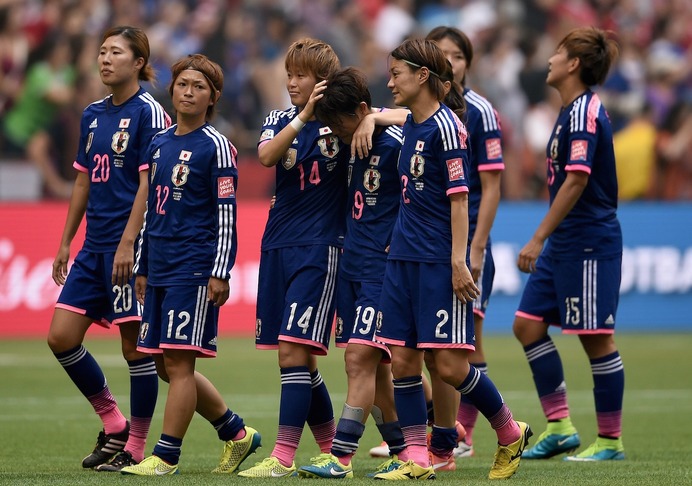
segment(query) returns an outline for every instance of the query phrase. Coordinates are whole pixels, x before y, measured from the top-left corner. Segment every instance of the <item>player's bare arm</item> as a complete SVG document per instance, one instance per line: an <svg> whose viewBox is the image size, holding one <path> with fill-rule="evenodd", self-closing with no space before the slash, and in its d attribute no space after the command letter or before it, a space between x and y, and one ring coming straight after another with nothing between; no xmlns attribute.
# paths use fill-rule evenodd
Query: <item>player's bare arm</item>
<svg viewBox="0 0 692 486"><path fill-rule="evenodd" d="M86 209L89 192L89 177L87 173L83 172L78 172L73 189L65 225L61 239L60 246L52 266L52 278L57 285L61 286L65 283L70 252L70 246L75 235L84 216Z"/></svg>
<svg viewBox="0 0 692 486"><path fill-rule="evenodd" d="M470 247L470 256L471 270L474 281L478 281L482 269L484 253L492 226L496 215L500 200L501 188L501 171L480 171L479 174L481 182L482 191L482 195L479 208L476 229L473 236Z"/></svg>
<svg viewBox="0 0 692 486"><path fill-rule="evenodd" d="M466 262L468 239L468 193L464 192L462 193L455 193L450 195L451 215L452 249L451 253L452 279L453 289L458 299L465 303L473 301L479 295L479 290L476 285Z"/></svg>
<svg viewBox="0 0 692 486"><path fill-rule="evenodd" d="M112 273L112 284L117 285L125 285L132 278L134 262L134 245L143 224L145 210L148 190L148 171L140 171L139 178L139 185L137 193L135 197L128 221L115 254Z"/></svg>
<svg viewBox="0 0 692 486"><path fill-rule="evenodd" d="M314 104L323 97L323 92L326 87L326 80L315 84L307 103L296 117L277 134L271 139L258 146L258 155L260 163L266 167L273 167L279 162L286 152L291 146L292 142L306 123L314 118Z"/></svg>
<svg viewBox="0 0 692 486"><path fill-rule="evenodd" d="M560 188L549 210L529 242L523 247L519 254L517 264L518 268L523 272L528 273L535 271L537 260L547 239L572 209L582 194L588 182L588 173L581 171L570 171L567 175L566 180Z"/></svg>
<svg viewBox="0 0 692 486"><path fill-rule="evenodd" d="M365 116L354 133L351 144L351 156L357 155L360 159L368 156L369 152L372 148L372 138L376 126L385 126L396 125L403 126L409 113L408 109L391 109L381 110L378 108L371 108L372 112Z"/></svg>
<svg viewBox="0 0 692 486"><path fill-rule="evenodd" d="M229 296L230 292L229 281L227 280L211 277L208 283L208 293L209 299L215 306L219 307L223 305L227 300Z"/></svg>

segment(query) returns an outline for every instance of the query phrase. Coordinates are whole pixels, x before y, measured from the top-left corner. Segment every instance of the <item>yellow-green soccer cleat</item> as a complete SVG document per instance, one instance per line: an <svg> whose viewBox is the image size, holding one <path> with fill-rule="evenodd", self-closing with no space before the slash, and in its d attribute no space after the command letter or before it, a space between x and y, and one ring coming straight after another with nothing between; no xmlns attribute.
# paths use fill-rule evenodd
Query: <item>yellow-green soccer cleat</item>
<svg viewBox="0 0 692 486"><path fill-rule="evenodd" d="M248 456L256 451L261 445L261 435L253 428L245 426L246 436L242 439L235 441L228 441L225 443L221 458L218 466L211 473L233 473Z"/></svg>
<svg viewBox="0 0 692 486"><path fill-rule="evenodd" d="M374 479L379 480L432 480L436 479L436 475L432 466L426 467L419 466L411 460L409 460L398 467L398 468L388 472L378 474L374 476Z"/></svg>
<svg viewBox="0 0 692 486"><path fill-rule="evenodd" d="M529 437L531 437L532 432L528 424L521 422L517 422L521 432L520 437L514 442L506 446L498 445L494 458L494 461L488 476L489 479L508 479L515 473L519 466L522 454L525 448L528 444Z"/></svg>
<svg viewBox="0 0 692 486"><path fill-rule="evenodd" d="M394 470L398 468L405 463L398 459L398 455L393 455L391 458L379 465L375 471L366 475L371 478L372 478L379 474L387 473Z"/></svg>
<svg viewBox="0 0 692 486"><path fill-rule="evenodd" d="M316 457L311 458L312 465L300 467L297 472L298 476L305 478L317 478L336 479L353 478L353 470L351 464L343 465L335 455L324 453Z"/></svg>
<svg viewBox="0 0 692 486"><path fill-rule="evenodd" d="M178 474L178 465L172 465L167 463L158 457L153 455L146 458L136 465L124 467L120 470L121 474L129 475L150 476L158 476Z"/></svg>
<svg viewBox="0 0 692 486"><path fill-rule="evenodd" d="M238 474L239 477L255 478L277 478L288 477L296 472L296 467L294 462L290 467L286 467L281 464L277 458L273 457L269 457L257 463L252 467L246 470L240 471Z"/></svg>
<svg viewBox="0 0 692 486"><path fill-rule="evenodd" d="M564 460L568 461L583 462L588 462L614 460L625 460L624 447L621 438L611 439L598 437L596 441L579 454L572 456L565 457Z"/></svg>

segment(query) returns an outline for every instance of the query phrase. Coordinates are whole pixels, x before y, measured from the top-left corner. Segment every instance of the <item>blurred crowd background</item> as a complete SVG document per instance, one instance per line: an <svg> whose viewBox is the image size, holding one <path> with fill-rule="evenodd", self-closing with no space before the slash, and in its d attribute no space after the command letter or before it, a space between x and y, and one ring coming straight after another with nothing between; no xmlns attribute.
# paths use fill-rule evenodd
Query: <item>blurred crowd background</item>
<svg viewBox="0 0 692 486"><path fill-rule="evenodd" d="M452 25L466 32L473 41L475 52L467 84L490 99L501 116L506 171L503 180L503 197L508 200L527 200L545 197L545 147L560 105L555 91L545 85L548 59L565 33L576 26L595 26L615 31L622 53L604 86L597 88L616 130L615 141L621 199L692 200L692 0L370 0L0 0L0 164L19 161L39 168L54 167L55 177L44 180L41 197L61 199L69 196L82 109L105 94L95 65L102 32L113 25L142 26L149 36L158 82L146 86L171 113L167 90L172 62L190 53L201 52L221 64L226 74L223 95L214 123L240 150L241 189L251 187L260 198L271 194L273 175L256 161L256 145L264 117L273 109L289 107L285 86L284 55L291 42L303 36L317 37L333 45L344 66L355 65L367 72L375 106L392 106L387 84L387 54L408 36L423 36L436 25Z"/></svg>

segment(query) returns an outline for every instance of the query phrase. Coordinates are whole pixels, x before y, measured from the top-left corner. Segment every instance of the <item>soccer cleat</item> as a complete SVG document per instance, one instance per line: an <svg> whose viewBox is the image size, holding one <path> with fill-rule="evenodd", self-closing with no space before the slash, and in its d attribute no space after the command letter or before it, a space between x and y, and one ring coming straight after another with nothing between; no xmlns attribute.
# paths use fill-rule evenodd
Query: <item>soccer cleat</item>
<svg viewBox="0 0 692 486"><path fill-rule="evenodd" d="M92 468L105 463L112 459L114 455L123 450L129 437L129 433L130 425L128 420L125 428L122 432L115 434L106 434L104 430L100 431L98 436L96 445L91 454L84 458L82 464L82 468Z"/></svg>
<svg viewBox="0 0 692 486"><path fill-rule="evenodd" d="M343 465L335 455L324 453L316 457L311 458L312 464L298 469L298 476L305 478L321 478L334 479L353 478L353 470L351 464Z"/></svg>
<svg viewBox="0 0 692 486"><path fill-rule="evenodd" d="M245 427L246 434L244 438L236 441L229 441L225 442L221 458L218 466L211 473L233 473L247 457L261 447L261 436L258 431L250 427Z"/></svg>
<svg viewBox="0 0 692 486"><path fill-rule="evenodd" d="M589 446L582 452L573 456L568 456L563 459L567 461L586 462L614 460L625 460L624 447L621 438L613 439L598 437L594 443Z"/></svg>
<svg viewBox="0 0 692 486"><path fill-rule="evenodd" d="M158 457L153 455L146 458L138 464L124 467L120 470L121 474L127 475L150 476L158 476L178 474L179 472L177 464L173 465L167 463Z"/></svg>
<svg viewBox="0 0 692 486"><path fill-rule="evenodd" d="M386 458L390 457L390 453L388 445L384 440L379 446L374 447L369 450L370 457L381 457Z"/></svg>
<svg viewBox="0 0 692 486"><path fill-rule="evenodd" d="M515 473L519 466L522 454L532 434L529 425L523 422L517 422L521 433L520 437L514 442L506 446L498 445L494 458L494 461L488 476L489 479L508 479Z"/></svg>
<svg viewBox="0 0 692 486"><path fill-rule="evenodd" d="M463 440L459 441L457 446L454 450L454 457L459 458L465 458L472 457L474 454L473 445L466 442Z"/></svg>
<svg viewBox="0 0 692 486"><path fill-rule="evenodd" d="M405 463L398 459L397 455L393 455L391 458L379 465L375 471L366 475L371 478L372 478L379 474L386 473L394 470L398 468Z"/></svg>
<svg viewBox="0 0 692 486"><path fill-rule="evenodd" d="M239 472L237 476L252 478L278 478L290 476L296 472L296 467L294 462L290 467L286 467L281 464L277 458L273 457L269 457L257 463L251 468Z"/></svg>
<svg viewBox="0 0 692 486"><path fill-rule="evenodd" d="M432 466L428 467L423 467L410 460L400 465L397 469L384 473L376 474L373 479L380 480L432 480L436 479L435 471Z"/></svg>
<svg viewBox="0 0 692 486"><path fill-rule="evenodd" d="M542 433L534 446L526 450L522 456L523 459L547 459L559 454L572 452L580 446L580 438L574 427L571 432L566 434L559 434L549 433L547 430Z"/></svg>
<svg viewBox="0 0 692 486"><path fill-rule="evenodd" d="M96 467L95 466L95 470L101 472L119 472L124 467L135 465L139 464L132 456L128 451L121 451L114 456L108 463L102 464Z"/></svg>
<svg viewBox="0 0 692 486"><path fill-rule="evenodd" d="M441 471L456 471L456 464L454 460L454 456L452 454L449 458L440 457L436 455L429 451L430 461L433 468L436 472Z"/></svg>

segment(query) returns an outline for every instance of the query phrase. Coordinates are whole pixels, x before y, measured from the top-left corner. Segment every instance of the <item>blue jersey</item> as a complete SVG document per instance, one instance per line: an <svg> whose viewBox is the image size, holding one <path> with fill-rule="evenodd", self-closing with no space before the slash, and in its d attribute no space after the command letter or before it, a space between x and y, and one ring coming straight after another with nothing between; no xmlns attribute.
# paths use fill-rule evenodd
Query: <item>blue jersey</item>
<svg viewBox="0 0 692 486"><path fill-rule="evenodd" d="M497 114L490 102L479 94L469 89L464 89L464 97L466 104L465 124L469 137L469 169L467 178L469 187L468 209L469 213L469 238L473 237L478 217L482 193L480 171L504 171L504 166L501 141L501 129Z"/></svg>
<svg viewBox="0 0 692 486"><path fill-rule="evenodd" d="M133 202L139 186L139 172L148 169L145 153L153 136L170 125L170 118L150 94L140 88L137 94L121 105L113 105L111 95L86 107L81 118L79 148L73 167L89 176L90 184L86 213L87 227L83 249L97 253L112 252L116 250L130 215Z"/></svg>
<svg viewBox="0 0 692 486"><path fill-rule="evenodd" d="M356 281L382 281L387 257L385 250L390 243L393 226L397 216L399 204L399 192L397 162L403 139L402 128L397 126L390 126L373 137L373 146L366 159L354 158L349 165L348 178L350 211L346 224L346 235L341 263L341 270L346 279Z"/></svg>
<svg viewBox="0 0 692 486"><path fill-rule="evenodd" d="M146 218L136 273L148 276L148 284L155 286L182 284L205 285L211 277L228 280L235 261L237 248L236 217L237 212L235 192L237 184L236 148L211 125L206 124L194 131L181 136L175 135L176 125L154 137L149 150L150 170L150 184Z"/></svg>
<svg viewBox="0 0 692 486"><path fill-rule="evenodd" d="M428 119L419 124L413 121L412 115L408 115L403 131L404 141L400 154L398 168L401 192L400 208L393 232L389 259L436 263L441 262L449 263L452 250L450 193L468 192L467 174L468 170L467 133L463 124L452 110L442 104L440 108Z"/></svg>
<svg viewBox="0 0 692 486"><path fill-rule="evenodd" d="M332 134L331 129L316 121L311 121L306 124L276 167L275 203L270 212L262 240L262 250L274 249L299 245L321 244L341 247L343 243L346 208L347 186L346 174L350 150ZM297 108L293 107L285 111L273 110L265 120L258 146L273 138L298 114Z"/></svg>
<svg viewBox="0 0 692 486"><path fill-rule="evenodd" d="M588 90L566 107L561 110L549 141L547 149L547 176L551 204L566 178L568 171L582 171L589 174L588 183L576 204L554 231L548 240L545 251L553 257L582 259L585 255L595 258L619 255L622 251L622 237L620 225L616 215L618 191L611 125L606 111L596 94Z"/></svg>

